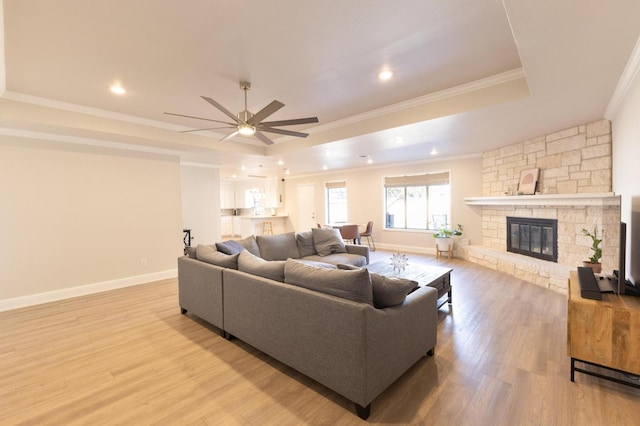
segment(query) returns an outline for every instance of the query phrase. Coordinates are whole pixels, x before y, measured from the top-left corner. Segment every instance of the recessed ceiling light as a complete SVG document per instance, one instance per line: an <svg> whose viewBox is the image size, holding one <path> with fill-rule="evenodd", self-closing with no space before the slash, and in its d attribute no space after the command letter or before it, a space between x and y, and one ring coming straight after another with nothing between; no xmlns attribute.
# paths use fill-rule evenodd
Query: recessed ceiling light
<svg viewBox="0 0 640 426"><path fill-rule="evenodd" d="M396 143L399 144L403 143L404 141L405 140L401 137L396 137L395 140Z"/></svg>
<svg viewBox="0 0 640 426"><path fill-rule="evenodd" d="M378 75L379 80L385 81L391 79L393 75L393 72L390 70L382 70Z"/></svg>
<svg viewBox="0 0 640 426"><path fill-rule="evenodd" d="M122 95L126 94L126 90L123 87L118 84L115 84L110 87L111 92L117 95Z"/></svg>
<svg viewBox="0 0 640 426"><path fill-rule="evenodd" d="M373 162L373 161L370 157L367 161L368 164L372 164Z"/></svg>
<svg viewBox="0 0 640 426"><path fill-rule="evenodd" d="M289 169L285 169L285 174L288 175L290 174L290 170Z"/></svg>
<svg viewBox="0 0 640 426"><path fill-rule="evenodd" d="M277 164L280 166L281 166L285 163L281 160L279 160Z"/></svg>
<svg viewBox="0 0 640 426"><path fill-rule="evenodd" d="M433 148L430 153L432 155L437 155L438 153L437 149L435 148Z"/></svg>
<svg viewBox="0 0 640 426"><path fill-rule="evenodd" d="M323 170L327 170L329 168L325 165L323 165Z"/></svg>
<svg viewBox="0 0 640 426"><path fill-rule="evenodd" d="M241 167L242 172L243 171L247 170L246 169L246 168L243 164Z"/></svg>

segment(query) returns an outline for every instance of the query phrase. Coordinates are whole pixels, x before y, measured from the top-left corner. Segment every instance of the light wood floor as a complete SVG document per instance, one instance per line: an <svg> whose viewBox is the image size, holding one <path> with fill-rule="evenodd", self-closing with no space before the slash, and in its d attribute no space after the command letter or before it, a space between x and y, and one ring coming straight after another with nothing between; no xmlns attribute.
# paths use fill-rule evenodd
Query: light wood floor
<svg viewBox="0 0 640 426"><path fill-rule="evenodd" d="M0 425L27 424L125 424L236 425L363 424L349 401L238 340L225 341L214 328L195 318L180 314L177 299L177 280L173 279L75 299L0 313ZM569 359L566 354L566 296L460 260L410 255L410 262L451 265L454 293L453 306L440 308L438 338L435 357L425 357L373 402L369 424L471 425L640 425L640 390L578 374L575 383L569 381ZM372 260L388 259L389 253L377 251Z"/></svg>

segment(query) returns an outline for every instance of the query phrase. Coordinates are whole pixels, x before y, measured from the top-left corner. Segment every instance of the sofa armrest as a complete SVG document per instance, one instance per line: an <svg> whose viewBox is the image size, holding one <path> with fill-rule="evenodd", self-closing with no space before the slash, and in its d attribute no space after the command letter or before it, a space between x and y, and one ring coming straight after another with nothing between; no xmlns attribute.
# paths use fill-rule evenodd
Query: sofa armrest
<svg viewBox="0 0 640 426"><path fill-rule="evenodd" d="M437 290L427 286L422 286L407 296L405 302L401 305L367 312L366 349L366 399L371 400L383 391L413 365L435 347L437 339L438 309L437 304Z"/></svg>
<svg viewBox="0 0 640 426"><path fill-rule="evenodd" d="M178 276L179 304L183 312L188 312L197 316L203 319L224 331L222 288L222 271L224 268L184 256L178 258Z"/></svg>
<svg viewBox="0 0 640 426"><path fill-rule="evenodd" d="M370 251L368 246L363 245L359 245L345 244L346 249L348 253L353 254L360 255L366 258L366 264L368 265L370 262Z"/></svg>

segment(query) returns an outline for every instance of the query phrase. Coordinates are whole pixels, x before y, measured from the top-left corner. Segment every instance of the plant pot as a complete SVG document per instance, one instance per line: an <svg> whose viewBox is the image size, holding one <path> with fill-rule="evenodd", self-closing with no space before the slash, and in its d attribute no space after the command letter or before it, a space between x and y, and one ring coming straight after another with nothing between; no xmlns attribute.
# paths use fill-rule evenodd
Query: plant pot
<svg viewBox="0 0 640 426"><path fill-rule="evenodd" d="M452 251L453 239L454 238L448 237L444 237L442 238L436 238L436 242L437 248L440 251L445 251L447 252Z"/></svg>
<svg viewBox="0 0 640 426"><path fill-rule="evenodd" d="M598 274L601 273L602 269L601 263L592 263L588 261L583 261L583 266L592 268L593 272Z"/></svg>

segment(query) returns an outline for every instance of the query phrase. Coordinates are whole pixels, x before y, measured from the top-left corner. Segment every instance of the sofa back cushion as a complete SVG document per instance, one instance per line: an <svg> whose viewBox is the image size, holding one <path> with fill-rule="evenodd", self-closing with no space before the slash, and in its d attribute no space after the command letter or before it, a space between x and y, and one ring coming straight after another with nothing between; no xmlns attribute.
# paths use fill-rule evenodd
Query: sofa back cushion
<svg viewBox="0 0 640 426"><path fill-rule="evenodd" d="M303 257L317 255L317 253L314 244L313 235L311 230L296 234L296 241L298 250L301 258Z"/></svg>
<svg viewBox="0 0 640 426"><path fill-rule="evenodd" d="M260 257L261 254L254 235L252 235L240 240L234 240L238 243L252 254L256 256Z"/></svg>
<svg viewBox="0 0 640 426"><path fill-rule="evenodd" d="M380 309L400 305L405 301L407 295L417 289L420 285L416 281L398 277L391 277L382 275L375 273L370 273L373 292L373 303L376 308ZM338 269L347 270L355 270L362 269L353 265L345 264L337 264Z"/></svg>
<svg viewBox="0 0 640 426"><path fill-rule="evenodd" d="M346 253L347 251L340 233L338 229L324 228L311 228L315 249L319 256L325 256L334 253Z"/></svg>
<svg viewBox="0 0 640 426"><path fill-rule="evenodd" d="M282 282L284 282L285 261L268 261L252 254L248 250L244 250L239 254L238 261L238 270L266 278Z"/></svg>
<svg viewBox="0 0 640 426"><path fill-rule="evenodd" d="M285 283L340 297L357 302L373 305L373 297L371 280L367 269L349 270L330 269L311 266L299 261L292 259L288 259L285 264Z"/></svg>
<svg viewBox="0 0 640 426"><path fill-rule="evenodd" d="M195 250L197 260L209 263L218 266L233 269L238 269L238 260L239 254L229 255L219 252L214 246L206 245L198 245Z"/></svg>
<svg viewBox="0 0 640 426"><path fill-rule="evenodd" d="M259 249L260 255L263 259L271 261L284 260L291 258L301 258L297 247L295 234L292 232L275 235L262 235L256 236L256 241Z"/></svg>

